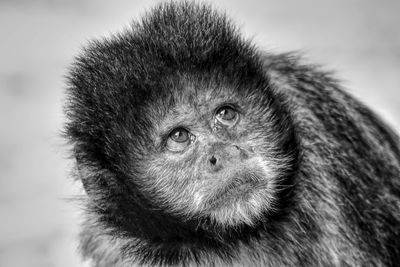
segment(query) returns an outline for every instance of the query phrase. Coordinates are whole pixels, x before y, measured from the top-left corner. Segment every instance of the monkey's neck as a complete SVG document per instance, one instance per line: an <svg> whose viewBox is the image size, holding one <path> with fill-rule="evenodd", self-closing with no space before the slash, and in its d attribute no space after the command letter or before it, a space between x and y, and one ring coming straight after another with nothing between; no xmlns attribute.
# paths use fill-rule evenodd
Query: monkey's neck
<svg viewBox="0 0 400 267"><path fill-rule="evenodd" d="M221 262L217 266L225 265L230 266L239 253L239 247L251 247L250 243L257 239L262 231L262 226L254 227L244 227L235 231L226 231L223 233L211 235L208 231L199 229L191 231L182 227L182 232L177 229L173 229L176 234L171 232L169 236L155 236L146 239L133 236L128 233L119 232L110 230L103 226L95 216L90 216L85 224L81 236L81 246L84 257L93 261L99 266L124 266L123 262L154 265L189 265L193 263L206 265L217 260Z"/></svg>

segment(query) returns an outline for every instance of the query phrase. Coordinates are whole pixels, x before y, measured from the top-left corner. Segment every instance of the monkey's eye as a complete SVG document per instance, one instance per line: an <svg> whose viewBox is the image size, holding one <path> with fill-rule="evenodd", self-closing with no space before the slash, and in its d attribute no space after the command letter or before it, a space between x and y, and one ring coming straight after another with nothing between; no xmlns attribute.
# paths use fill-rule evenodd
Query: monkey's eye
<svg viewBox="0 0 400 267"><path fill-rule="evenodd" d="M174 142L183 143L189 140L189 133L186 129L180 128L176 128L178 129L174 129L169 135L169 136Z"/></svg>
<svg viewBox="0 0 400 267"><path fill-rule="evenodd" d="M181 151L185 149L190 143L193 138L189 131L183 128L177 128L173 130L172 130L169 135L168 137L167 144L168 149L172 151Z"/></svg>
<svg viewBox="0 0 400 267"><path fill-rule="evenodd" d="M227 126L231 126L235 124L237 122L238 116L238 112L231 107L229 106L224 106L220 108L217 111L215 116L216 120L223 124Z"/></svg>

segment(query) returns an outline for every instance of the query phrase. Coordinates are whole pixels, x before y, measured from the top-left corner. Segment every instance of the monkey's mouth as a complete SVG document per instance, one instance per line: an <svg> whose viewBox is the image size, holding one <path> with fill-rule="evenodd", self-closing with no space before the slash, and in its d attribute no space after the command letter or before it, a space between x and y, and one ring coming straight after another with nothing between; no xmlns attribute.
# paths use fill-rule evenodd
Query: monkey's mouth
<svg viewBox="0 0 400 267"><path fill-rule="evenodd" d="M211 208L216 208L227 204L231 204L236 201L245 200L251 195L251 193L263 186L260 179L257 175L247 175L242 177L238 178L231 179L229 182L225 183L214 191L208 202Z"/></svg>

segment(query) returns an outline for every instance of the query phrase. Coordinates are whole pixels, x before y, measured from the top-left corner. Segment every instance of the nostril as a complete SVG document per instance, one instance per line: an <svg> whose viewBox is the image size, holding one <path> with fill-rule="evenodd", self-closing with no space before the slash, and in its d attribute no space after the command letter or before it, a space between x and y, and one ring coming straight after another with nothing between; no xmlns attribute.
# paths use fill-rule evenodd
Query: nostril
<svg viewBox="0 0 400 267"><path fill-rule="evenodd" d="M209 160L212 165L215 165L217 161L217 160L213 155Z"/></svg>

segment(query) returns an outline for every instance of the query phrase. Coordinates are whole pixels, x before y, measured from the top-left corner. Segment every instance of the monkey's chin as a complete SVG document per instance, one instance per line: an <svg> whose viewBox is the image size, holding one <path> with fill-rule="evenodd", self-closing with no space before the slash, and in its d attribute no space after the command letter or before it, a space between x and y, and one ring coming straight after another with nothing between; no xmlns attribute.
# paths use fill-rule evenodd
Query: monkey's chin
<svg viewBox="0 0 400 267"><path fill-rule="evenodd" d="M256 224L267 211L273 207L273 198L266 186L255 185L251 183L246 183L241 185L226 189L221 192L217 190L218 195L213 198L209 199L209 205L207 212L209 216L215 224L225 227L232 227L245 224L250 226Z"/></svg>

